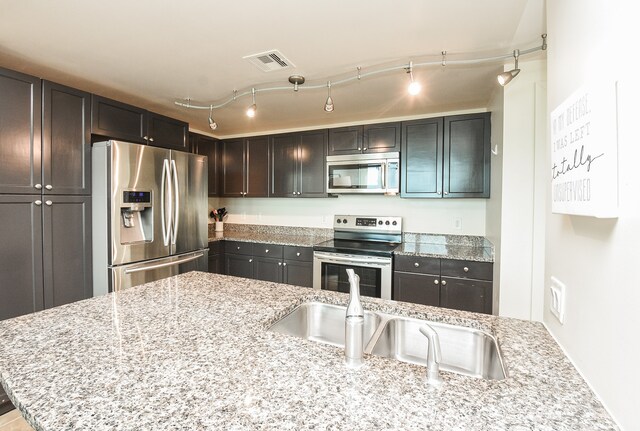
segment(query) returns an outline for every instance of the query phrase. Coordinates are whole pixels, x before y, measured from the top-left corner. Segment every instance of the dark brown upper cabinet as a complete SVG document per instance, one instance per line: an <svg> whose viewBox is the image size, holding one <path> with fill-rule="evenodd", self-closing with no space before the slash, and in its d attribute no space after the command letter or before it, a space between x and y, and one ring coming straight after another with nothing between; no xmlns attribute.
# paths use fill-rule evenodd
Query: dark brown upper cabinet
<svg viewBox="0 0 640 431"><path fill-rule="evenodd" d="M351 126L349 127L345 127L329 129L328 155L341 155L358 154L362 153L363 141L363 126Z"/></svg>
<svg viewBox="0 0 640 431"><path fill-rule="evenodd" d="M194 133L190 133L189 138L190 136L191 151L196 154L208 156L208 195L211 197L219 196L220 192L219 187L220 157L220 149L219 140L211 137Z"/></svg>
<svg viewBox="0 0 640 431"><path fill-rule="evenodd" d="M392 123L387 123L364 125L363 128L363 140L362 153L395 152L400 151L401 139L401 122L394 122Z"/></svg>
<svg viewBox="0 0 640 431"><path fill-rule="evenodd" d="M226 140L221 143L221 195L227 197L267 197L269 189L269 140L267 136Z"/></svg>
<svg viewBox="0 0 640 431"><path fill-rule="evenodd" d="M35 77L4 69L0 69L0 158L2 165L0 172L0 193L33 194L40 194L42 186L41 145L41 80Z"/></svg>
<svg viewBox="0 0 640 431"><path fill-rule="evenodd" d="M402 123L401 164L401 197L442 197L443 151L443 117L410 121Z"/></svg>
<svg viewBox="0 0 640 431"><path fill-rule="evenodd" d="M93 95L92 100L91 133L109 139L113 139L136 143L147 144L159 147L183 151L189 151L188 131L188 123L148 111L141 108L99 96ZM99 140L94 137L94 141Z"/></svg>
<svg viewBox="0 0 640 431"><path fill-rule="evenodd" d="M148 121L147 126L147 141L149 145L170 149L182 151L189 151L188 132L189 127L188 123L148 111L147 116Z"/></svg>
<svg viewBox="0 0 640 431"><path fill-rule="evenodd" d="M90 130L91 94L47 81L43 81L42 109L42 151L43 193L47 195L53 194L60 195L91 195L91 141Z"/></svg>
<svg viewBox="0 0 640 431"><path fill-rule="evenodd" d="M93 94L92 99L92 109L91 132L93 134L102 136L106 139L118 139L130 142L146 144L148 139L147 130L148 125L147 116L147 111L143 109L99 96Z"/></svg>
<svg viewBox="0 0 640 431"><path fill-rule="evenodd" d="M401 197L454 198L488 198L490 190L490 113L480 113L446 117L442 117L402 122L401 167L402 176L401 185Z"/></svg>
<svg viewBox="0 0 640 431"><path fill-rule="evenodd" d="M325 190L327 134L326 130L315 131L272 136L270 140L271 168L271 177L269 195L273 197L327 197Z"/></svg>
<svg viewBox="0 0 640 431"><path fill-rule="evenodd" d="M444 169L443 196L450 198L488 198L490 194L490 159L491 155L490 148L491 125L490 112L446 117L444 119Z"/></svg>

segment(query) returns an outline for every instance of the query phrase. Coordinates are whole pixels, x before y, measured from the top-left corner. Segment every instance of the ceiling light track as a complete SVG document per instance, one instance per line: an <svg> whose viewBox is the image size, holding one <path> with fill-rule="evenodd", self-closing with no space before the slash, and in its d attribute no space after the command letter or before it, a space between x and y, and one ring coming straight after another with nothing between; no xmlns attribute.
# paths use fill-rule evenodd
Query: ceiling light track
<svg viewBox="0 0 640 431"><path fill-rule="evenodd" d="M506 72L513 75L509 81L520 71L517 64L518 58L547 49L547 35L543 33L541 45L524 50L515 50L508 54L488 57L454 60L446 57L450 54L446 51L441 51L441 59L416 63L411 62L389 67L363 72L360 66L356 68L356 74L338 80L326 79L322 84L300 86L305 82L303 77L299 75L293 75L288 79L293 86L294 91L325 89L345 84L378 75L398 71L402 71L410 74L411 83L419 84L413 78L413 69L418 68L437 66L454 66L484 64L504 61L515 57L515 67L512 71ZM253 103L247 112L252 109L255 116L255 95L258 93L278 91L290 91L292 86L276 86L272 87L257 88L253 87L244 91L233 90L233 96L217 104L195 105L188 99L173 102L179 106L192 109L209 110L211 119L211 112L215 109L222 108L244 96L252 96ZM512 74L515 70L519 71Z"/></svg>

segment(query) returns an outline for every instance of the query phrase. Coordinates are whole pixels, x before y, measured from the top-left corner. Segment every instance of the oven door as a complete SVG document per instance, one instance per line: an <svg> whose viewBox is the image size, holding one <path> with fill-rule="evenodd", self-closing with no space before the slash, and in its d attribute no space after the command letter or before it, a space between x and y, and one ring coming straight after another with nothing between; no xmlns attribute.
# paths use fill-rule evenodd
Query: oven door
<svg viewBox="0 0 640 431"><path fill-rule="evenodd" d="M345 293L349 293L349 283L346 270L351 267L360 278L360 295L387 299L391 299L392 261L392 257L384 257L322 252L315 251L314 256L313 283L314 289L330 290Z"/></svg>

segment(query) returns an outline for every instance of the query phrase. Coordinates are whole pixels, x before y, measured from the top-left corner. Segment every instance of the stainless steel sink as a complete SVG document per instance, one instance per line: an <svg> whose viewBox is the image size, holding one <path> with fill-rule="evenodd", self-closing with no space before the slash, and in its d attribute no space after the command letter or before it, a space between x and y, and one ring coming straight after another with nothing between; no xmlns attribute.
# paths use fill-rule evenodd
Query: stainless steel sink
<svg viewBox="0 0 640 431"><path fill-rule="evenodd" d="M497 341L492 335L476 329L380 313L365 311L365 353L394 359L413 364L426 366L428 340L418 331L422 325L429 324L439 335L442 357L439 369L474 377L488 379L505 379L506 373ZM339 347L344 347L346 307L315 302L303 303L272 325L268 330Z"/></svg>
<svg viewBox="0 0 640 431"><path fill-rule="evenodd" d="M428 345L427 338L420 333L419 328L427 323L438 333L442 356L440 369L474 377L488 379L504 379L506 374L497 341L494 337L482 331L470 328L426 321L417 319L391 317L386 322L379 334L370 344L368 352L374 355L396 359L403 362L426 366L427 350Z"/></svg>
<svg viewBox="0 0 640 431"><path fill-rule="evenodd" d="M316 302L302 304L268 328L272 331L335 346L344 347L345 341L345 321L346 307ZM381 317L374 313L365 311L364 320L364 339L367 343L381 323Z"/></svg>

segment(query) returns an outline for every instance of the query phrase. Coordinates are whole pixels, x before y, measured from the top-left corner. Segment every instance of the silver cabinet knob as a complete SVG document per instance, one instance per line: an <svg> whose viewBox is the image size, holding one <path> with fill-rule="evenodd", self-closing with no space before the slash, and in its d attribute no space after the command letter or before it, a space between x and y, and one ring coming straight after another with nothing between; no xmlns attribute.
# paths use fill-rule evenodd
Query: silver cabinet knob
<svg viewBox="0 0 640 431"><path fill-rule="evenodd" d="M437 279L435 279L434 282L435 285L438 285L439 284L439 280Z"/></svg>
<svg viewBox="0 0 640 431"><path fill-rule="evenodd" d="M37 200L33 203L37 206L39 206L43 203L42 202L41 200Z"/></svg>
<svg viewBox="0 0 640 431"><path fill-rule="evenodd" d="M360 151L361 151L361 147L358 147L357 150Z"/></svg>
<svg viewBox="0 0 640 431"><path fill-rule="evenodd" d="M239 246L237 246L237 250L240 250L241 247Z"/></svg>
<svg viewBox="0 0 640 431"><path fill-rule="evenodd" d="M42 185L40 184L36 184L34 185L35 189L39 189L38 190L42 189Z"/></svg>
<svg viewBox="0 0 640 431"><path fill-rule="evenodd" d="M296 255L298 257L302 254L299 252L297 252Z"/></svg>
<svg viewBox="0 0 640 431"><path fill-rule="evenodd" d="M445 190L444 195L448 195L448 192L446 191Z"/></svg>
<svg viewBox="0 0 640 431"><path fill-rule="evenodd" d="M437 195L441 195L441 191L437 191Z"/></svg>
<svg viewBox="0 0 640 431"><path fill-rule="evenodd" d="M54 189L53 188L52 185L47 185L46 184L45 189L50 190Z"/></svg>
<svg viewBox="0 0 640 431"><path fill-rule="evenodd" d="M269 249L265 249L265 253L268 253L269 251Z"/></svg>
<svg viewBox="0 0 640 431"><path fill-rule="evenodd" d="M469 271L469 268L468 267L464 267L463 270L465 273Z"/></svg>
<svg viewBox="0 0 640 431"><path fill-rule="evenodd" d="M283 266L287 266L287 265L286 261L284 264L283 262Z"/></svg>
<svg viewBox="0 0 640 431"><path fill-rule="evenodd" d="M150 137L149 140L150 142L154 142L154 138Z"/></svg>
<svg viewBox="0 0 640 431"><path fill-rule="evenodd" d="M249 263L252 263L253 261L253 259L249 259Z"/></svg>
<svg viewBox="0 0 640 431"><path fill-rule="evenodd" d="M442 280L441 284L444 286L446 286L447 283L446 280Z"/></svg>
<svg viewBox="0 0 640 431"><path fill-rule="evenodd" d="M367 151L367 148L365 147L364 146L363 151Z"/></svg>
<svg viewBox="0 0 640 431"><path fill-rule="evenodd" d="M415 262L414 265L415 267L419 267L421 265L417 262Z"/></svg>
<svg viewBox="0 0 640 431"><path fill-rule="evenodd" d="M282 264L282 262L278 262L278 265L281 266Z"/></svg>
<svg viewBox="0 0 640 431"><path fill-rule="evenodd" d="M148 136L144 135L146 136L143 136L144 141L145 140L148 140L149 139Z"/></svg>
<svg viewBox="0 0 640 431"><path fill-rule="evenodd" d="M47 200L46 202L45 200L45 203L47 206L51 206L53 202L51 200Z"/></svg>

